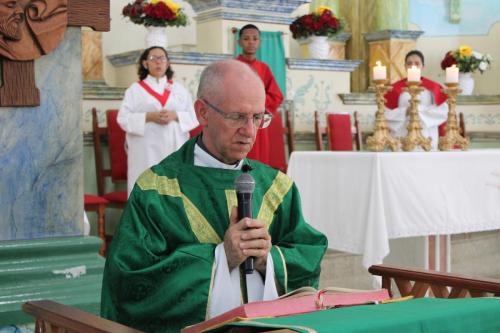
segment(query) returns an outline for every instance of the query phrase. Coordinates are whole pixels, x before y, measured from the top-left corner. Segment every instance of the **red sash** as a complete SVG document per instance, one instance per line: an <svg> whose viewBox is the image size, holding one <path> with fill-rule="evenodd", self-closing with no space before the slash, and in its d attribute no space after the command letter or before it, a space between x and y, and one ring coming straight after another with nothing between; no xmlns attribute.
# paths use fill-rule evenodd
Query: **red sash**
<svg viewBox="0 0 500 333"><path fill-rule="evenodd" d="M164 107L170 95L171 90L169 89L165 89L163 93L163 95L161 95L154 91L144 80L141 80L137 82L152 96L159 101L162 107ZM174 82L172 80L168 80L169 86Z"/></svg>
<svg viewBox="0 0 500 333"><path fill-rule="evenodd" d="M390 109L394 109L398 107L398 101L403 87L406 87L406 78L397 82L392 85L393 89L384 96L386 100L385 106ZM448 96L441 91L442 88L439 84L424 77L422 77L421 80L422 86L433 93L436 105L440 105L447 100Z"/></svg>

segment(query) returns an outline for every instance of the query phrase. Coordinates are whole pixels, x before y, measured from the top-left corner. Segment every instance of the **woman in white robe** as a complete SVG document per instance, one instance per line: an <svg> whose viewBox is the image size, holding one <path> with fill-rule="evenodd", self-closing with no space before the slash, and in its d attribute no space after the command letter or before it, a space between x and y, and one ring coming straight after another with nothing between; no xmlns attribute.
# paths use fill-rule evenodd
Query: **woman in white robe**
<svg viewBox="0 0 500 333"><path fill-rule="evenodd" d="M448 112L447 95L441 92L442 87L437 83L422 76L421 84L424 89L417 98L421 101L418 105L418 111L422 127L422 135L425 137L431 137L433 150L437 149L439 138L439 127L446 122ZM389 92L385 95L386 101L386 109L385 116L392 135L397 138L405 137L407 134L407 128L409 120L407 110L409 106L410 96L408 92L401 91L406 85L406 78L393 84L393 90ZM408 53L405 58L405 65L407 69L413 66L422 69L424 66L424 56L420 51L414 50Z"/></svg>
<svg viewBox="0 0 500 333"><path fill-rule="evenodd" d="M180 83L172 81L173 72L169 61L167 51L161 47L154 46L145 50L139 60L139 68L138 72L140 81L134 83L127 89L116 120L126 133L128 172L128 194L130 195L136 180L145 170L158 163L181 146L189 139L189 131L199 125L193 106L192 98L187 90Z"/></svg>

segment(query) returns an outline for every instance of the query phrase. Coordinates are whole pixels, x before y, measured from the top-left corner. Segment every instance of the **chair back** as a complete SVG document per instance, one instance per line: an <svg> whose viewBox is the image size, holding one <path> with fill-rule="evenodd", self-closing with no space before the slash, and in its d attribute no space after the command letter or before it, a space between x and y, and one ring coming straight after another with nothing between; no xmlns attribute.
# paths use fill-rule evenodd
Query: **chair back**
<svg viewBox="0 0 500 333"><path fill-rule="evenodd" d="M269 165L286 173L287 162L286 164L285 147L285 142L284 138L285 132L283 125L283 121L280 110L274 113L271 123L267 129L263 130L268 132L269 140Z"/></svg>
<svg viewBox="0 0 500 333"><path fill-rule="evenodd" d="M458 119L458 127L460 135L461 135L465 138L467 133L466 132L466 128L465 123L464 116L463 112L459 112ZM446 133L446 125L447 121L444 121L438 128L438 133L439 137L444 137Z"/></svg>
<svg viewBox="0 0 500 333"><path fill-rule="evenodd" d="M326 128L321 126L319 118L319 112L315 111L314 117L315 137L316 146L317 150L323 150L324 145L323 142L323 136L327 134L327 139L329 150L336 151L353 151L353 140L355 145L355 149L359 152L362 148L362 135L358 118L358 111L353 112L354 124L351 126L351 117L349 114L329 113L326 114L326 121L327 125Z"/></svg>
<svg viewBox="0 0 500 333"><path fill-rule="evenodd" d="M351 120L349 114L339 114L327 113L326 118L327 124L328 142L330 150L337 151L352 151L353 149L352 139Z"/></svg>
<svg viewBox="0 0 500 333"><path fill-rule="evenodd" d="M465 124L464 116L463 112L459 112L459 124L460 134L465 138L467 134Z"/></svg>
<svg viewBox="0 0 500 333"><path fill-rule="evenodd" d="M124 130L118 125L117 120L118 110L106 110L107 125L108 143L110 159L110 165L112 181L115 182L127 180L127 154L125 150L125 141L126 135Z"/></svg>
<svg viewBox="0 0 500 333"><path fill-rule="evenodd" d="M326 132L326 128L321 126L320 123L319 116L319 112L315 110L314 115L314 126L315 138L316 150L320 151L324 150L323 137L323 136Z"/></svg>
<svg viewBox="0 0 500 333"><path fill-rule="evenodd" d="M288 156L290 156L293 151L295 151L294 133L294 129L292 119L291 113L288 109L285 112L285 126L284 130L287 137L288 151Z"/></svg>
<svg viewBox="0 0 500 333"><path fill-rule="evenodd" d="M98 195L102 196L106 193L105 184L106 177L111 177L112 182L117 183L126 183L127 179L127 158L124 146L125 142L125 132L119 126L116 120L118 110L107 110L106 115L108 126L104 127L100 127L98 123L97 110L93 107L92 114L94 148L96 173L97 189ZM109 147L109 163L110 167L106 169L104 162L103 143L106 139Z"/></svg>

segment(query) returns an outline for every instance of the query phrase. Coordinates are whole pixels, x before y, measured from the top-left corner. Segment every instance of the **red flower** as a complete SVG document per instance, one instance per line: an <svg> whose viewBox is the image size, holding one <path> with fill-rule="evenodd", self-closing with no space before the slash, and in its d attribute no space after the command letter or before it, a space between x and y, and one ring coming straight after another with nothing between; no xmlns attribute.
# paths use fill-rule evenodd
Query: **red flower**
<svg viewBox="0 0 500 333"><path fill-rule="evenodd" d="M455 64L456 66L457 64L457 62L453 55L453 53L454 52L450 51L448 52L447 52L444 58L441 62L441 67L444 71L447 67L450 67Z"/></svg>
<svg viewBox="0 0 500 333"><path fill-rule="evenodd" d="M304 25L305 26L312 29L313 25L314 22L313 17L310 13L309 15L305 15L302 20Z"/></svg>
<svg viewBox="0 0 500 333"><path fill-rule="evenodd" d="M330 10L322 10L321 14L313 13L308 14L298 17L291 23L289 27L294 39L306 38L310 36L331 36L342 30L343 26L342 22L337 18L334 15Z"/></svg>

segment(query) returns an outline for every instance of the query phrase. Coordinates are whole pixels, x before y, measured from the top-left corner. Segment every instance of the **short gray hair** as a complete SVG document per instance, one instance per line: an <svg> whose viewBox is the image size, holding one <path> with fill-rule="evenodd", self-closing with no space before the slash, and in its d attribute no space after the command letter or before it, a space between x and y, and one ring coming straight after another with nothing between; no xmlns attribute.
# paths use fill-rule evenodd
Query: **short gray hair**
<svg viewBox="0 0 500 333"><path fill-rule="evenodd" d="M241 70L242 73L253 73L261 83L261 80L257 73L246 64L240 61L233 59L227 59L229 60L218 61L211 64L204 69L201 75L197 93L197 98L201 99L209 96L212 98L217 98L222 90L223 81L227 74L237 69Z"/></svg>

